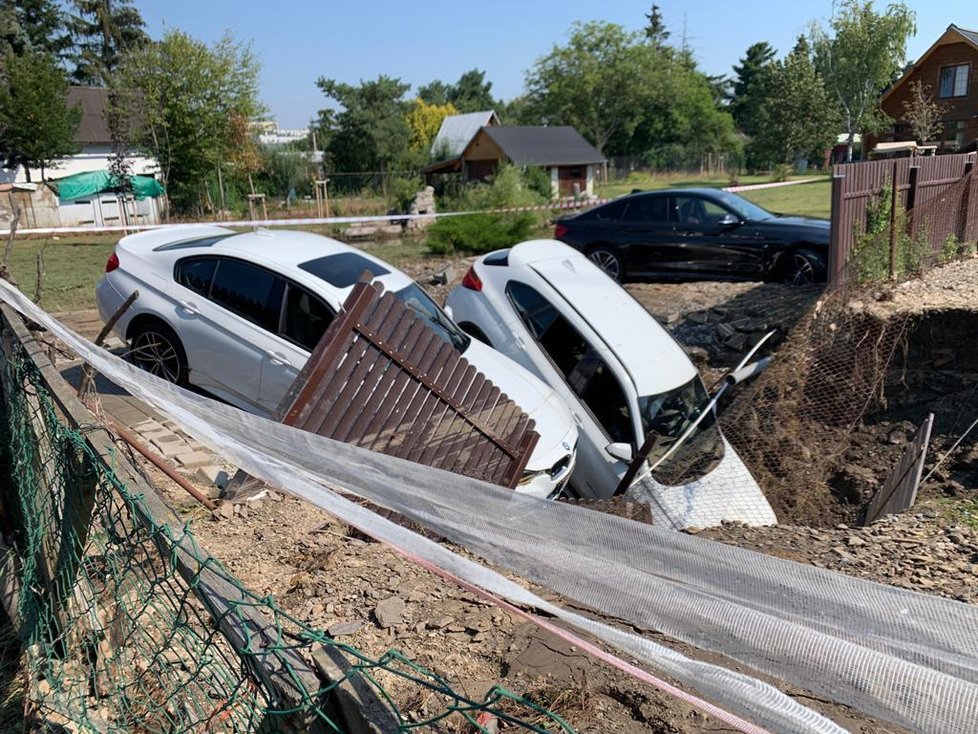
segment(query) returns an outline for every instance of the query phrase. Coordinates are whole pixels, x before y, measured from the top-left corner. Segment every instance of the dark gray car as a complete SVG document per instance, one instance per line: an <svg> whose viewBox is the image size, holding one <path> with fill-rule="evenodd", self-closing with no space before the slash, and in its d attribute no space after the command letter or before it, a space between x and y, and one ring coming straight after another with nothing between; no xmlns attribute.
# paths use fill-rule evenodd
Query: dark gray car
<svg viewBox="0 0 978 734"><path fill-rule="evenodd" d="M555 237L584 253L611 276L622 282L636 280L774 280L797 284L822 283L826 279L829 230L829 220L773 214L735 194L717 189L675 189L650 192L637 192L579 214L556 220Z"/></svg>

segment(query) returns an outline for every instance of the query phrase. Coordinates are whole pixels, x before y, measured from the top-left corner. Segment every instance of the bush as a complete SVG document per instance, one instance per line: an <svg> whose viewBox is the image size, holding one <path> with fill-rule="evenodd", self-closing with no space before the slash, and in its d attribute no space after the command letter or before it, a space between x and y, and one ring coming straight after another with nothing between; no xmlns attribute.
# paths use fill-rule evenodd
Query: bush
<svg viewBox="0 0 978 734"><path fill-rule="evenodd" d="M387 202L390 207L401 213L406 213L415 197L425 184L421 176L394 176L388 181L387 192Z"/></svg>
<svg viewBox="0 0 978 734"><path fill-rule="evenodd" d="M440 211L472 211L481 213L438 218L428 230L426 243L432 254L449 255L454 253L481 254L517 243L530 237L538 225L542 224L541 216L530 212L483 213L489 210L546 203L544 199L525 183L519 171L510 166L502 166L489 184L476 183L465 186L458 196L441 202Z"/></svg>
<svg viewBox="0 0 978 734"><path fill-rule="evenodd" d="M891 216L892 186L888 181L882 189L869 203L866 210L866 232L857 237L851 260L856 278L860 283L886 281L890 276L891 263L890 222ZM929 249L929 238L926 232L920 229L912 238L906 231L907 218L905 209L899 206L893 218L896 231L894 273L897 277L918 275L922 272Z"/></svg>

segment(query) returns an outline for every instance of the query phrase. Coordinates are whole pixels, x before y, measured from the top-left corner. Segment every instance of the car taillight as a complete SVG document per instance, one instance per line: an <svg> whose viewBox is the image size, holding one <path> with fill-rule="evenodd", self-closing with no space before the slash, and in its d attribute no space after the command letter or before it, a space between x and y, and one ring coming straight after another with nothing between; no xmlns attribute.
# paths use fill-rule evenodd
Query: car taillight
<svg viewBox="0 0 978 734"><path fill-rule="evenodd" d="M462 280L462 286L468 289L476 291L481 291L483 285L481 280L475 272L474 270L474 266L471 266L466 273Z"/></svg>
<svg viewBox="0 0 978 734"><path fill-rule="evenodd" d="M556 224L554 232L554 238L559 239L567 233L568 229L565 225L561 224Z"/></svg>
<svg viewBox="0 0 978 734"><path fill-rule="evenodd" d="M119 267L120 263L117 255L114 251L109 257L106 264L105 268L105 272L108 273L113 271Z"/></svg>

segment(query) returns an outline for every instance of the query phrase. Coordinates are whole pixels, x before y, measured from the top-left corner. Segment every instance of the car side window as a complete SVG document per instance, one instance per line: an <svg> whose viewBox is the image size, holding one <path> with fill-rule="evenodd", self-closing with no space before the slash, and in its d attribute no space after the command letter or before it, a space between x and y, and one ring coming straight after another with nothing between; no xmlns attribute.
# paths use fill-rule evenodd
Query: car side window
<svg viewBox="0 0 978 734"><path fill-rule="evenodd" d="M732 212L714 202L697 196L675 196L672 211L674 220L680 224L695 225L716 225L727 215Z"/></svg>
<svg viewBox="0 0 978 734"><path fill-rule="evenodd" d="M590 217L597 221L621 221L628 203L624 201L616 201L592 210Z"/></svg>
<svg viewBox="0 0 978 734"><path fill-rule="evenodd" d="M210 294L211 300L244 318L273 333L278 332L285 281L271 272L251 264L231 259L219 259Z"/></svg>
<svg viewBox="0 0 978 734"><path fill-rule="evenodd" d="M668 197L662 196L644 196L629 201L622 221L634 223L664 223L668 221Z"/></svg>
<svg viewBox="0 0 978 734"><path fill-rule="evenodd" d="M328 327L335 317L333 310L317 297L305 289L289 282L286 289L284 322L282 330L282 336L309 351L313 351Z"/></svg>
<svg viewBox="0 0 978 734"><path fill-rule="evenodd" d="M628 405L624 391L608 365L600 355L565 317L535 289L517 281L510 281L506 289L507 294L521 320L576 394L587 407L612 442L634 443L634 437Z"/></svg>
<svg viewBox="0 0 978 734"><path fill-rule="evenodd" d="M205 297L209 297L210 289L217 263L217 259L213 257L201 257L197 258L186 258L177 263L174 275L177 282L181 285Z"/></svg>

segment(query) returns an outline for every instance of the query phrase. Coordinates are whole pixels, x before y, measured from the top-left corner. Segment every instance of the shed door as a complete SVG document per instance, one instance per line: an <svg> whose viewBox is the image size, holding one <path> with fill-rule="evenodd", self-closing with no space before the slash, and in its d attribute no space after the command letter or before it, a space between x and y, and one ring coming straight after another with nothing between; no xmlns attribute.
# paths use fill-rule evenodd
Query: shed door
<svg viewBox="0 0 978 734"><path fill-rule="evenodd" d="M558 168L559 190L559 196L573 196L575 193L575 184L577 184L579 193L585 193L587 190L587 171L586 166L566 166Z"/></svg>

